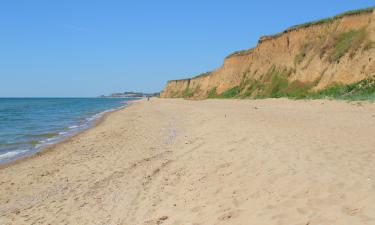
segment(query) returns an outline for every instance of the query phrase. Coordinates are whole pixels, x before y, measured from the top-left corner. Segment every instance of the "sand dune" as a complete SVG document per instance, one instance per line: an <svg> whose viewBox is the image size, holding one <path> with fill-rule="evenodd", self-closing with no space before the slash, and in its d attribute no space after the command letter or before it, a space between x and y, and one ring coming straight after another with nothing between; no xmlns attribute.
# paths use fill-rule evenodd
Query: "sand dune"
<svg viewBox="0 0 375 225"><path fill-rule="evenodd" d="M153 99L149 102L145 101L136 102L127 108L110 114L97 126L34 157L0 168L0 224L101 224L148 225L157 224L183 225L214 224L261 224L280 225L375 224L375 104L356 105L344 102L325 101L257 100L216 100L196 101Z"/></svg>

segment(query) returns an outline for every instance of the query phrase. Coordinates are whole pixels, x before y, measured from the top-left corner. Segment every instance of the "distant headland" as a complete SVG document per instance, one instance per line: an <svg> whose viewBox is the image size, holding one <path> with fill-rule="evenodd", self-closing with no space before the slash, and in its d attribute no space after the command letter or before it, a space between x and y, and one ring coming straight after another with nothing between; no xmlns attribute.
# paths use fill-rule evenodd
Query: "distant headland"
<svg viewBox="0 0 375 225"><path fill-rule="evenodd" d="M102 95L98 97L103 98L139 98L150 97L154 97L159 96L160 93L158 92L152 93L134 92L124 92L120 93L113 93L109 95Z"/></svg>

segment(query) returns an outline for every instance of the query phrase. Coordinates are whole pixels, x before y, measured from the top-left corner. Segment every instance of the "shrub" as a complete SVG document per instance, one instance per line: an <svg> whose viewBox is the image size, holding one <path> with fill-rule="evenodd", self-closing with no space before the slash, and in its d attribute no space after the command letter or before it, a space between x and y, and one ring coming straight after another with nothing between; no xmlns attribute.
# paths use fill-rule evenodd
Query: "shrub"
<svg viewBox="0 0 375 225"><path fill-rule="evenodd" d="M237 96L240 92L240 88L237 86L234 87L227 90L222 93L221 93L220 97L225 98L233 98Z"/></svg>
<svg viewBox="0 0 375 225"><path fill-rule="evenodd" d="M218 97L217 94L217 88L215 87L211 89L208 93L208 98L217 98Z"/></svg>

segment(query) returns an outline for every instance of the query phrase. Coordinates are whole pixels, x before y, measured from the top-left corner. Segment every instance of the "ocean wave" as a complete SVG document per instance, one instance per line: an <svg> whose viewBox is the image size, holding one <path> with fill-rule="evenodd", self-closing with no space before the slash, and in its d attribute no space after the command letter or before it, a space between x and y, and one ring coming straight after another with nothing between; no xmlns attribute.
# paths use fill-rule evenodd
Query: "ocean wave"
<svg viewBox="0 0 375 225"><path fill-rule="evenodd" d="M8 152L1 154L0 155L0 160L3 160L15 157L16 156L27 152L29 150L17 150L9 152Z"/></svg>
<svg viewBox="0 0 375 225"><path fill-rule="evenodd" d="M52 132L46 131L41 131L40 133L36 133L32 134L31 131L27 134L22 134L21 138L10 145L7 143L1 142L0 145L0 160L0 164L5 162L12 161L21 157L27 154L33 154L41 150L50 145L58 143L63 140L76 134L93 126L97 120L107 113L123 108L128 104L122 103L119 107L117 106L113 108L101 111L95 114L87 115L86 118L80 118L77 116L75 121L71 121L72 123L68 124L60 123L62 124L61 128L57 127L61 121L51 122L53 127L45 127L48 129L56 129ZM48 123L40 125L46 126ZM25 129L24 125L21 129ZM28 132L28 129L24 130Z"/></svg>

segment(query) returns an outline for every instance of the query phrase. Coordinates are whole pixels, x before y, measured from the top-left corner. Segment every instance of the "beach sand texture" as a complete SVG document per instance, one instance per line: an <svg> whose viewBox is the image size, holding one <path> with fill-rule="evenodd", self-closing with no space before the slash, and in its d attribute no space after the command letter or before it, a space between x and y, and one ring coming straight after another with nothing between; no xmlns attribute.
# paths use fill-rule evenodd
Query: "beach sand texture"
<svg viewBox="0 0 375 225"><path fill-rule="evenodd" d="M357 105L353 103L330 101L295 101L283 99L255 100L219 100L189 101L178 99L153 99L149 102L143 101L136 102L126 108L107 115L98 125L38 155L0 168L0 225L49 224L127 225L158 224L181 225L244 224L290 225L375 224L375 105L368 103Z"/></svg>

